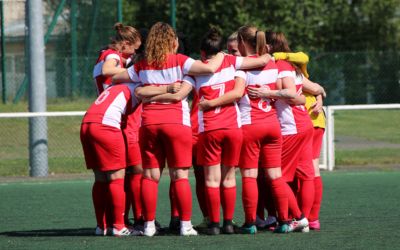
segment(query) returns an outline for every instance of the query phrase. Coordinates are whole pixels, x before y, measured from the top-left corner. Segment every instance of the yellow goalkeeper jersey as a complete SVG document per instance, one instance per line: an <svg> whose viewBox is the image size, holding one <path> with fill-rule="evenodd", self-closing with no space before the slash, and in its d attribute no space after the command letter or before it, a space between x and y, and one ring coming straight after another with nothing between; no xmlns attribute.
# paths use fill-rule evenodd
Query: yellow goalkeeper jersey
<svg viewBox="0 0 400 250"><path fill-rule="evenodd" d="M318 114L313 113L311 108L312 104L316 102L316 97L313 95L306 93L302 93L305 95L306 99L306 101L305 106L310 116L314 127L325 128L326 124L326 120L324 112L322 112Z"/></svg>

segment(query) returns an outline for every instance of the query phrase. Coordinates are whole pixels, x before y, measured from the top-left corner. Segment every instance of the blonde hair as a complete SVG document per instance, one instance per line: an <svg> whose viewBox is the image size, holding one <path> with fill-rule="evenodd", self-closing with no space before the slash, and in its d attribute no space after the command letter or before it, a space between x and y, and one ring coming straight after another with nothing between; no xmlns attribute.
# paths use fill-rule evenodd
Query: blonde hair
<svg viewBox="0 0 400 250"><path fill-rule="evenodd" d="M166 61L168 53L174 53L175 41L177 37L175 32L169 24L161 22L158 22L152 26L149 32L146 43L145 50L145 58L148 64L158 67L162 67Z"/></svg>
<svg viewBox="0 0 400 250"><path fill-rule="evenodd" d="M253 26L246 25L239 28L237 38L239 43L241 42L245 42L249 45L254 49L255 49L258 55L262 55L267 53L266 43L265 32L257 30L257 28Z"/></svg>
<svg viewBox="0 0 400 250"><path fill-rule="evenodd" d="M111 44L108 46L115 49L116 45L124 41L128 42L129 44L133 44L141 40L141 36L138 30L131 26L127 26L122 24L123 23L115 23L114 26L114 30L115 28L116 32L115 36L111 38Z"/></svg>

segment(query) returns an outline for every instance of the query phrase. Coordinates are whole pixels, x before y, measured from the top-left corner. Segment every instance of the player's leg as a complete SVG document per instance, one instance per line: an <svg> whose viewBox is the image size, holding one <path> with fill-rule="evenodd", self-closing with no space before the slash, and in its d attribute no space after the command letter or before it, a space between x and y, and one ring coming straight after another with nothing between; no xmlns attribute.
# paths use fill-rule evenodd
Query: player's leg
<svg viewBox="0 0 400 250"><path fill-rule="evenodd" d="M309 217L309 224L310 229L316 230L320 230L319 214L322 200L323 186L322 178L321 178L319 166L319 157L323 139L324 129L322 128L314 128L313 145L313 163L315 174L314 184L315 192L314 201Z"/></svg>
<svg viewBox="0 0 400 250"><path fill-rule="evenodd" d="M161 137L166 155L167 161L170 168L170 175L179 213L180 221L180 234L183 236L197 235L197 231L193 229L191 221L192 209L192 196L190 184L188 179L192 158L192 147L187 147L187 145L191 145L192 133L191 128L183 125L180 125L178 129L176 125L163 125L161 128Z"/></svg>
<svg viewBox="0 0 400 250"><path fill-rule="evenodd" d="M125 169L120 169L118 170L108 171L106 172L108 184L109 194L110 199L112 207L113 223L113 235L117 236L121 236L130 235L131 231L126 228L124 219L125 203L125 194L124 185Z"/></svg>
<svg viewBox="0 0 400 250"><path fill-rule="evenodd" d="M96 217L97 225L95 232L96 235L103 236L107 234L106 213L106 208L108 201L108 188L107 179L105 173L101 171L94 169L93 171L95 179L92 189L92 198Z"/></svg>
<svg viewBox="0 0 400 250"><path fill-rule="evenodd" d="M216 165L206 166L204 167L205 183L205 194L208 213L210 222L208 226L208 234L212 235L219 234L220 218L220 203L221 205L220 196L221 170L220 163Z"/></svg>
<svg viewBox="0 0 400 250"><path fill-rule="evenodd" d="M221 145L221 161L222 165L221 174L221 199L223 211L223 216L224 220L223 223L222 232L227 234L231 234L235 233L233 221L235 207L236 201L236 189L235 167L239 164L241 148L243 137L242 131L239 127L238 129L229 129L219 130Z"/></svg>
<svg viewBox="0 0 400 250"><path fill-rule="evenodd" d="M146 236L154 236L157 232L155 222L159 179L161 174L161 169L164 165L165 161L165 156L159 137L159 127L154 125L150 125L141 127L140 132L140 139L139 139L141 151L143 170L143 175L141 185L141 193L144 219L145 221L143 234Z"/></svg>

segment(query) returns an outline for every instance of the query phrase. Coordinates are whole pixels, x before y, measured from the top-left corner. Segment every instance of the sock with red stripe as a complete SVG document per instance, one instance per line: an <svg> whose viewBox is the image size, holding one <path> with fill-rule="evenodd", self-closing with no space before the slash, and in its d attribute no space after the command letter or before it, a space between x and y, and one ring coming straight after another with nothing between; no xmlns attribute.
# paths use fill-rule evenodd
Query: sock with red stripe
<svg viewBox="0 0 400 250"><path fill-rule="evenodd" d="M173 181L173 185L174 193L176 194L175 198L179 212L181 222L182 221L189 221L191 220L192 210L192 197L190 185L189 180L185 178L183 178Z"/></svg>
<svg viewBox="0 0 400 250"><path fill-rule="evenodd" d="M170 182L169 191L170 204L171 212L171 217L179 217L179 213L177 200L175 190L173 186L174 185L172 181Z"/></svg>
<svg viewBox="0 0 400 250"><path fill-rule="evenodd" d="M258 194L257 182L256 178L246 177L242 177L242 197L243 207L245 214L245 223L247 224L251 224L255 223L257 206Z"/></svg>
<svg viewBox="0 0 400 250"><path fill-rule="evenodd" d="M113 227L119 230L120 230L124 227L125 227L124 215L125 207L125 198L124 183L124 179L114 179L116 180L112 180L108 183L110 198L111 196L111 200L113 215Z"/></svg>
<svg viewBox="0 0 400 250"><path fill-rule="evenodd" d="M286 182L285 183L281 177L270 181L270 186L278 216L278 220L282 222L290 221L289 220L289 215L288 217L289 209L289 201L287 191L287 187L288 189Z"/></svg>
<svg viewBox="0 0 400 250"><path fill-rule="evenodd" d="M196 194L200 209L203 215L203 217L208 217L206 201L205 192L205 182L204 171L203 167L197 166L194 167L194 171L196 182Z"/></svg>
<svg viewBox="0 0 400 250"><path fill-rule="evenodd" d="M234 187L224 187L220 188L220 194L223 211L223 216L224 220L233 220L234 213L236 201L236 186L232 186Z"/></svg>
<svg viewBox="0 0 400 250"><path fill-rule="evenodd" d="M310 212L314 202L315 191L314 186L314 180L300 180L300 182L298 194L298 202L300 209L305 217L308 218L310 214Z"/></svg>
<svg viewBox="0 0 400 250"><path fill-rule="evenodd" d="M144 177L142 179L142 187L141 191L142 197L143 213L145 221L151 221L155 220L157 202L158 188L158 182L154 180Z"/></svg>
<svg viewBox="0 0 400 250"><path fill-rule="evenodd" d="M207 187L206 185L205 189L206 197L206 203L207 205L209 218L211 223L219 223L220 221L220 188L218 187Z"/></svg>
<svg viewBox="0 0 400 250"><path fill-rule="evenodd" d="M103 229L107 228L106 227L106 208L108 193L108 184L105 182L94 182L92 189L92 197L95 213L97 224L97 226Z"/></svg>
<svg viewBox="0 0 400 250"><path fill-rule="evenodd" d="M129 177L129 181L131 197L131 201L133 209L134 219L137 220L142 218L143 214L142 204L141 191L141 184L142 174L130 174Z"/></svg>
<svg viewBox="0 0 400 250"><path fill-rule="evenodd" d="M319 214L322 200L323 186L322 178L320 176L316 176L314 180L314 186L315 190L314 199L313 205L310 213L309 218L310 221L314 221L319 219Z"/></svg>

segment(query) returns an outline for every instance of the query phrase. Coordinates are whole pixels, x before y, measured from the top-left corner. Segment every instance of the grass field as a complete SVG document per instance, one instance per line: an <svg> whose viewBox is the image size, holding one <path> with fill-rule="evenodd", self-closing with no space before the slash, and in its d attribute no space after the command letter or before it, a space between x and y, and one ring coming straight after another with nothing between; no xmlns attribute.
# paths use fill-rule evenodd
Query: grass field
<svg viewBox="0 0 400 250"><path fill-rule="evenodd" d="M156 236L152 238L140 237L119 238L91 236L95 223L90 197L91 181L90 177L70 180L38 179L40 180L10 181L0 183L0 222L0 249L7 249L262 249L398 249L400 233L398 226L400 222L400 171L378 172L359 172L338 171L329 173L323 172L325 190L321 216L322 230L318 232L302 233L294 233L286 235L278 235L268 232L261 232L256 235L210 236L202 236L186 238L173 235ZM169 220L168 185L166 177L160 183L159 201L157 215L162 225L167 225ZM240 200L238 199L235 217L238 224L243 223L243 214ZM193 222L198 224L201 220L196 201L194 204Z"/></svg>

